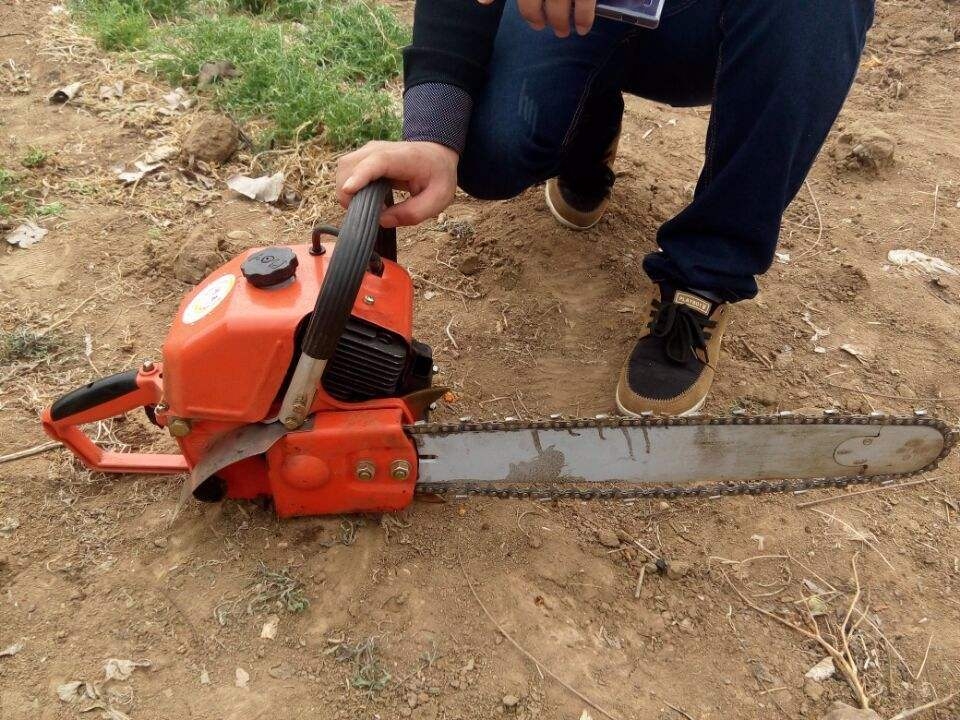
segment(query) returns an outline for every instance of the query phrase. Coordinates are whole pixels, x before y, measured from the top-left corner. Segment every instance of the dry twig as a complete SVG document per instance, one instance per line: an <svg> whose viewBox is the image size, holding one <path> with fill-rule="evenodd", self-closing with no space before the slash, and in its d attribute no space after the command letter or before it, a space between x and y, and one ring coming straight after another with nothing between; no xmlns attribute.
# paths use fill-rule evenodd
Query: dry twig
<svg viewBox="0 0 960 720"><path fill-rule="evenodd" d="M795 507L799 509L842 500L859 495L874 493L890 490L895 490L935 482L942 479L941 477L935 477L899 483L901 484L883 485L871 488L855 491L820 499L799 503Z"/></svg>
<svg viewBox="0 0 960 720"><path fill-rule="evenodd" d="M801 604L805 621L808 628L803 627L759 606L745 595L729 578L726 573L722 573L725 581L748 607L761 614L817 643L831 658L857 696L857 701L863 709L869 709L869 699L860 679L856 661L853 657L849 645L849 635L856 626L849 626L850 618L861 596L861 589L856 561L859 554L854 554L852 561L852 566L856 589L842 623L838 628L839 644L828 641L823 635L817 622L806 603Z"/></svg>
<svg viewBox="0 0 960 720"><path fill-rule="evenodd" d="M34 447L0 456L0 464L17 460L43 453L58 447L62 444L56 441L51 441Z"/></svg>
<svg viewBox="0 0 960 720"><path fill-rule="evenodd" d="M538 671L549 676L556 682L588 705L612 720L619 720L618 716L605 709L562 680L548 668L544 666L542 662L523 647L502 627L492 615L481 600L463 563L462 557L458 549L457 557L461 572L475 601L489 620L496 628L500 634L528 659L533 662Z"/></svg>
<svg viewBox="0 0 960 720"><path fill-rule="evenodd" d="M960 696L960 691L954 691L953 693L922 705L901 712L890 718L890 720L906 720L922 712L947 703L954 699L955 697Z"/></svg>

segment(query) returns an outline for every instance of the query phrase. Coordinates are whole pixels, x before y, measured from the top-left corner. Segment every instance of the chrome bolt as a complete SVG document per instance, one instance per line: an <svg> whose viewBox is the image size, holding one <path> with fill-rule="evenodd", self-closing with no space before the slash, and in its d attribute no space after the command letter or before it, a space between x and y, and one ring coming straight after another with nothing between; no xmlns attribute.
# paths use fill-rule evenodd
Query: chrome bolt
<svg viewBox="0 0 960 720"><path fill-rule="evenodd" d="M390 474L393 479L400 480L405 480L409 478L411 468L409 462L405 460L394 460L390 466Z"/></svg>
<svg viewBox="0 0 960 720"><path fill-rule="evenodd" d="M143 372L147 373L151 372L155 369L155 365L153 361L149 359L147 359L142 362L141 369Z"/></svg>
<svg viewBox="0 0 960 720"><path fill-rule="evenodd" d="M374 479L376 472L376 466L370 461L365 461L358 462L355 469L355 474L357 479L363 481L370 481Z"/></svg>
<svg viewBox="0 0 960 720"><path fill-rule="evenodd" d="M168 430L171 436L176 437L184 437L190 433L192 429L192 424L189 419L181 418L172 418L168 424Z"/></svg>
<svg viewBox="0 0 960 720"><path fill-rule="evenodd" d="M373 305L375 302L375 298L371 295L365 295L363 298L363 302L368 305Z"/></svg>

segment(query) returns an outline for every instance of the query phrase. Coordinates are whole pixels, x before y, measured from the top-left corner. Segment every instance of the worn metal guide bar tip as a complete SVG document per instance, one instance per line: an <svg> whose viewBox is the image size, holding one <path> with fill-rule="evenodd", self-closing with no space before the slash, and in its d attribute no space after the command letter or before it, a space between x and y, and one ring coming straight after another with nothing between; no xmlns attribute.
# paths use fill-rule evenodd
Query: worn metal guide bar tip
<svg viewBox="0 0 960 720"><path fill-rule="evenodd" d="M607 500L700 498L792 492L870 484L884 484L921 474L935 468L957 442L957 432L944 422L919 413L912 417L848 416L828 412L821 416L792 415L711 417L707 416L622 418L601 416L596 419L485 422L421 423L404 427L416 442L421 459L417 494L477 495L497 498Z"/></svg>

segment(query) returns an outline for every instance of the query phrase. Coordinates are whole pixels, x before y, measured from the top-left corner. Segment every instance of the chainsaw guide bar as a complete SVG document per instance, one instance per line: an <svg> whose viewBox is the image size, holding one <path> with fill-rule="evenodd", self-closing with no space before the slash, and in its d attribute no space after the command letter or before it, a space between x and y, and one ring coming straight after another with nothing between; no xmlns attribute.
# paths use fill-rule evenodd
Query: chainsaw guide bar
<svg viewBox="0 0 960 720"><path fill-rule="evenodd" d="M702 498L804 491L864 484L885 484L933 470L957 442L957 433L943 421L925 416L897 417L883 415L847 416L828 411L821 417L782 414L770 416L601 418L568 420L440 423L420 423L403 428L413 437L421 460L416 493L421 494L531 499L621 500L696 497Z"/></svg>

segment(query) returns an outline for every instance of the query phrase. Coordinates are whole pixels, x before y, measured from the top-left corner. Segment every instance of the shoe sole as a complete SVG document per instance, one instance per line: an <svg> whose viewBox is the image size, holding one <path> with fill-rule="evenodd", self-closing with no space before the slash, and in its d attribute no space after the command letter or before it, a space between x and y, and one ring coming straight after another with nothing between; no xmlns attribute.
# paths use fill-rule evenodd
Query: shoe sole
<svg viewBox="0 0 960 720"><path fill-rule="evenodd" d="M552 201L546 183L544 189L544 195L546 204L552 215L561 225L573 230L580 231L588 230L594 227L601 219L602 215L588 225L578 225L564 218L555 207Z"/></svg>
<svg viewBox="0 0 960 720"><path fill-rule="evenodd" d="M703 397L695 406L675 416L680 417L689 416L697 413L702 407L706 401L706 397ZM627 416L637 418L642 417L642 415L626 409L621 403L617 394L615 398L617 407L621 413Z"/></svg>

